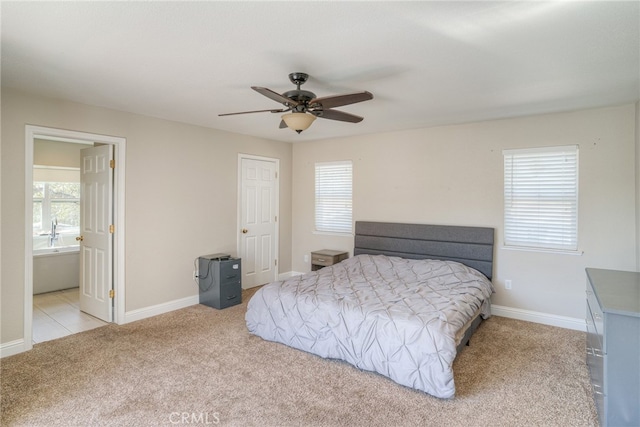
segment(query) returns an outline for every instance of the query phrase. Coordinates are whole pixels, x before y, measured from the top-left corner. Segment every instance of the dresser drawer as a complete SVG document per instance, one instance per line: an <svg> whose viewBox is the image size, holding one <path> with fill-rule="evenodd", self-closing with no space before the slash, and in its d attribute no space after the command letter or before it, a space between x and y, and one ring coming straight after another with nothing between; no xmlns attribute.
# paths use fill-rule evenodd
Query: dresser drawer
<svg viewBox="0 0 640 427"><path fill-rule="evenodd" d="M588 366L593 392L594 399L601 425L603 425L605 406L604 367L604 360L605 356L602 350L602 338L595 329L593 318L589 303L587 301L587 314L586 323L587 327L586 348L586 361Z"/></svg>
<svg viewBox="0 0 640 427"><path fill-rule="evenodd" d="M220 283L220 289L224 289L228 288L233 289L240 289L242 288L241 284L241 280L238 278L234 280L228 280Z"/></svg>
<svg viewBox="0 0 640 427"><path fill-rule="evenodd" d="M588 338L597 341L597 346L602 352L603 348L603 323L595 320L594 314L594 310L591 302L587 299L586 310L586 322Z"/></svg>
<svg viewBox="0 0 640 427"><path fill-rule="evenodd" d="M241 295L242 289L239 282L233 286L234 285L223 286L220 291L220 306L225 307L241 303Z"/></svg>
<svg viewBox="0 0 640 427"><path fill-rule="evenodd" d="M596 401L596 406L599 413L604 410L603 402L605 397L604 390L604 356L593 352L587 349L587 364L589 369L593 390L593 394Z"/></svg>
<svg viewBox="0 0 640 427"><path fill-rule="evenodd" d="M348 252L333 250L326 250L316 251L311 253L311 261L312 267L324 267L333 265L338 263L348 258Z"/></svg>
<svg viewBox="0 0 640 427"><path fill-rule="evenodd" d="M592 383L594 384L594 388L601 388L603 384L603 364L604 354L602 348L601 336L597 332L591 319L592 315L587 303L587 335L586 337L587 363L591 372Z"/></svg>
<svg viewBox="0 0 640 427"><path fill-rule="evenodd" d="M219 279L221 284L231 283L239 281L241 278L241 272L240 259L235 259L237 260L221 262L220 265L220 275Z"/></svg>
<svg viewBox="0 0 640 427"><path fill-rule="evenodd" d="M588 283L586 293L588 306L591 311L592 319L593 323L602 343L602 336L604 329L604 317L603 312L597 300L596 296L591 287Z"/></svg>
<svg viewBox="0 0 640 427"><path fill-rule="evenodd" d="M317 265L328 266L332 265L336 263L336 256L317 254L313 253L311 263Z"/></svg>

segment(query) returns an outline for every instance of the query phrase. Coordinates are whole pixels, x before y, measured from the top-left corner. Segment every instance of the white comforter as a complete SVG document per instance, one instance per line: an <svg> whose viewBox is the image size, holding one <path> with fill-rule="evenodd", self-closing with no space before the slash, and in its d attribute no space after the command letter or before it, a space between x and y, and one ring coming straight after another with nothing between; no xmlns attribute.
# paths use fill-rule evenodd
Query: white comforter
<svg viewBox="0 0 640 427"><path fill-rule="evenodd" d="M454 397L455 387L452 366L456 353L456 334L473 316L479 308L483 308L483 318L490 315L488 301L493 289L490 281L478 271L452 261L414 260L378 255L358 255L333 266L303 275L265 285L249 301L246 322L249 331L267 340L274 341L324 357L344 360L363 370L373 371L386 376L403 385L418 389L440 398Z"/></svg>

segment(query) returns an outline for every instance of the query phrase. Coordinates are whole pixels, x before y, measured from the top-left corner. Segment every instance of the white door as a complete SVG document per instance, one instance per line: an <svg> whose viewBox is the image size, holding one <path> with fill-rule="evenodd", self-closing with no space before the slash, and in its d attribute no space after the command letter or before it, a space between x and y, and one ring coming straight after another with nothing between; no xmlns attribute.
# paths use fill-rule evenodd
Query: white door
<svg viewBox="0 0 640 427"><path fill-rule="evenodd" d="M81 150L81 195L80 218L80 310L105 321L111 322L113 313L112 294L112 254L113 232L112 226L113 198L113 170L110 165L113 158L113 149L111 145L102 145Z"/></svg>
<svg viewBox="0 0 640 427"><path fill-rule="evenodd" d="M278 182L276 161L241 158L241 195L240 218L240 255L242 259L242 287L246 289L264 284L275 280L277 271L277 256L276 252L277 244L277 190Z"/></svg>

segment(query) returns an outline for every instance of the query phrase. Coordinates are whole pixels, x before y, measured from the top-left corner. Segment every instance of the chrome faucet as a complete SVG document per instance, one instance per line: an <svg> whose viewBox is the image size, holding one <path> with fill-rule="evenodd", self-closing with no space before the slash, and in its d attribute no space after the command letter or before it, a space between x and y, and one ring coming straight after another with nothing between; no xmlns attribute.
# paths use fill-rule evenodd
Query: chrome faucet
<svg viewBox="0 0 640 427"><path fill-rule="evenodd" d="M51 222L51 231L49 237L49 247L53 247L55 243L58 239L58 235L57 231L58 221L56 216Z"/></svg>

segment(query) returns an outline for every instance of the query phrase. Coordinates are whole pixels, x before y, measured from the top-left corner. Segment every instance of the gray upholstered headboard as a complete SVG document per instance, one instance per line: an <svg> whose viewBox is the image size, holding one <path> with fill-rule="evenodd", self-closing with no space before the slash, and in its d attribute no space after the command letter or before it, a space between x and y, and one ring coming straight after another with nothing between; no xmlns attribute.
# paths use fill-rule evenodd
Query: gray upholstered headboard
<svg viewBox="0 0 640 427"><path fill-rule="evenodd" d="M490 279L492 278L493 260L494 229L485 227L451 226L360 221L356 221L356 225L354 255L365 254L380 254L415 259L435 259L456 261L476 269Z"/></svg>

